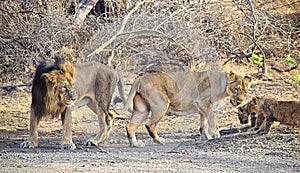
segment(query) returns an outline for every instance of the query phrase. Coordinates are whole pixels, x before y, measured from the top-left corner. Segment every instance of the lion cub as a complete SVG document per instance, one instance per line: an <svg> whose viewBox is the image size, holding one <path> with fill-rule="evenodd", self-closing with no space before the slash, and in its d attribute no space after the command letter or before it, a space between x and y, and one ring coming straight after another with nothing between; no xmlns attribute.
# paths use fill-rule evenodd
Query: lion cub
<svg viewBox="0 0 300 173"><path fill-rule="evenodd" d="M262 134L267 134L269 133L273 123L276 121L280 122L282 124L295 126L300 125L300 101L279 101L272 98L265 98L253 97L251 101L245 105L238 108L239 119L242 124L249 123L246 121L246 117L248 121L249 115L251 119L251 126L256 130L258 129L257 133Z"/></svg>

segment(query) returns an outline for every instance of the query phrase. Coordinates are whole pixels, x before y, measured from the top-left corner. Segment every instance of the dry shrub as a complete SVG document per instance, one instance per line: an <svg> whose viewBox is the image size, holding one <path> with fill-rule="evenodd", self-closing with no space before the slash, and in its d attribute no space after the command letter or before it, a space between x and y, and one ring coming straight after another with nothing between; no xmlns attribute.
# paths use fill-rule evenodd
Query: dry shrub
<svg viewBox="0 0 300 173"><path fill-rule="evenodd" d="M64 9L59 7L60 2L47 4L47 9L44 5L40 6L36 1L10 1L9 0L0 2L0 7L1 11L0 16L0 24L2 28L0 31L0 62L1 66L0 71L0 83L8 83L19 82L26 83L30 82L36 66L41 60L48 60L55 55L63 55L72 60L78 53L94 33L94 29L90 26L78 28L72 24L73 18L64 13Z"/></svg>
<svg viewBox="0 0 300 173"><path fill-rule="evenodd" d="M165 0L154 2L146 2L132 15L127 23L124 32L119 34L113 42L107 46L98 54L87 56L114 36L120 29L124 18L132 8L133 1L129 1L125 4L118 5L119 1L106 1L109 9L110 15L105 15L89 16L81 27L73 25L74 16L67 13L73 1L45 1L40 5L35 1L13 1L5 0L0 2L0 24L1 28L0 33L0 83L11 83L19 81L26 83L30 81L37 63L44 59L51 59L54 54L61 55L74 62L97 61L114 66L116 68L132 73L139 73L151 67L150 72L154 69L159 70L155 65L159 66L167 64L168 70L179 69L201 71L203 62L213 62L219 60L233 60L239 63L249 63L248 58L252 53L265 55L268 64L277 61L284 62L284 58L288 53L299 62L297 54L299 50L299 8L300 2L289 0L282 1L278 0L254 1L235 0L221 1L214 0L208 1L169 1ZM104 20L103 16L110 17Z"/></svg>

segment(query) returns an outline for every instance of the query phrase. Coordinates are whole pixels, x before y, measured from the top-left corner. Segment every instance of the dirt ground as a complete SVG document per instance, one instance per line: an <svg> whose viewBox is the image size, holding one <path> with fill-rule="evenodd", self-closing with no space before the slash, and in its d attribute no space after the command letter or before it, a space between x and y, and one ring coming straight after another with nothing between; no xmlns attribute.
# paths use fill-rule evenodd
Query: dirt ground
<svg viewBox="0 0 300 173"><path fill-rule="evenodd" d="M20 149L19 146L22 141L26 140L28 136L30 97L30 88L20 88L11 92L0 90L1 97L0 118L0 172L95 172L222 172L300 172L300 135L294 130L300 127L290 127L282 125L273 128L270 135L259 136L253 132L246 132L242 130L243 127L238 121L235 109L226 104L222 110L216 112L221 129L221 138L209 141L201 140L199 133L199 118L196 114L183 117L165 116L159 126L159 134L166 139L166 145L160 145L152 142L144 127L140 127L136 137L145 142L146 148L130 148L127 140L125 127L128 119L116 119L110 137L102 145L95 147L87 147L82 144L96 133L98 128L97 117L86 107L78 109L73 117L73 140L77 147L76 151L65 151L60 149L61 133L61 120L42 121L39 130L39 148L31 149ZM264 96L271 96L284 100L300 100L299 89L283 82L273 82L256 81L246 98L250 100L253 95ZM124 93L129 93L127 88Z"/></svg>

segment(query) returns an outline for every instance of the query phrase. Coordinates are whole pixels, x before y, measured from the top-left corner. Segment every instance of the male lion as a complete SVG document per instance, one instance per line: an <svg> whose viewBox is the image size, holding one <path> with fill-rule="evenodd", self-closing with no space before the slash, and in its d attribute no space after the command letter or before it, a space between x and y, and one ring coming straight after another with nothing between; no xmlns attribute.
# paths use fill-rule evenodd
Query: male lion
<svg viewBox="0 0 300 173"><path fill-rule="evenodd" d="M228 74L223 72L215 71L207 71L194 73L188 72L154 73L139 77L133 84L123 111L127 110L132 100L133 102L133 112L131 120L127 126L127 133L130 144L130 146L137 147L141 147L145 145L141 142L136 140L135 133L137 129L148 117L149 112L151 111L150 118L146 125L147 130L155 142L163 144L165 140L159 137L156 130L157 125L161 119L167 112L180 115L185 115L194 113L198 113L201 119L200 130L204 139L212 139L220 137L215 118L212 111L217 102L222 101L226 96L231 96L230 102L235 106L241 103L244 99L245 94L247 91L252 78L238 76L233 73Z"/></svg>
<svg viewBox="0 0 300 173"><path fill-rule="evenodd" d="M280 122L282 124L295 126L300 125L300 102L298 101L279 101L272 98L265 98L253 97L251 101L247 104L247 106L252 108L247 110L243 109L239 109L239 114L244 116L245 117L250 114L256 113L255 114L256 119L255 126L255 130L259 129L258 130L257 133L260 134L267 134L270 132L272 125L276 121Z"/></svg>
<svg viewBox="0 0 300 173"><path fill-rule="evenodd" d="M37 68L33 82L32 91L32 99L30 121L30 127L28 140L24 142L19 146L22 148L33 148L38 146L38 135L37 128L42 117L57 117L61 114L63 129L62 149L74 150L76 147L72 140L72 115L71 113L72 105L79 107L86 105L97 114L100 128L96 137L86 141L84 145L97 145L107 138L112 125L113 115L109 112L109 108L114 90L118 83L119 93L124 101L122 84L118 74L114 70L99 63L88 63L78 64L74 66L68 62L64 63L62 59L57 57L54 65L43 62Z"/></svg>

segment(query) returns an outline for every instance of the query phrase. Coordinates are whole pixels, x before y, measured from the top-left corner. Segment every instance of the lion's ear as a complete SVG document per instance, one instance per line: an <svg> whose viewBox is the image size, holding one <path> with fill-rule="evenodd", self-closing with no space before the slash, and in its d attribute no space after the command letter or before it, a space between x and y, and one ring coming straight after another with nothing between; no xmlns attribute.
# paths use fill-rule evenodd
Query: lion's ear
<svg viewBox="0 0 300 173"><path fill-rule="evenodd" d="M257 97L253 97L251 102L255 104L256 105L257 105L259 98Z"/></svg>
<svg viewBox="0 0 300 173"><path fill-rule="evenodd" d="M245 76L244 78L249 84L252 80L253 79L249 76Z"/></svg>
<svg viewBox="0 0 300 173"><path fill-rule="evenodd" d="M67 62L65 63L60 65L60 68L59 66L61 73L65 74L63 73L69 73L73 79L75 71L75 69L74 65L69 62Z"/></svg>
<svg viewBox="0 0 300 173"><path fill-rule="evenodd" d="M231 71L230 72L228 75L229 82L230 81L235 81L237 79L237 75Z"/></svg>
<svg viewBox="0 0 300 173"><path fill-rule="evenodd" d="M55 62L55 65L58 67L60 67L60 65L65 63L65 60L59 56L57 54L54 58Z"/></svg>
<svg viewBox="0 0 300 173"><path fill-rule="evenodd" d="M57 74L54 74L53 70L51 73L44 73L41 77L45 79L46 82L54 84L58 82L57 79Z"/></svg>

